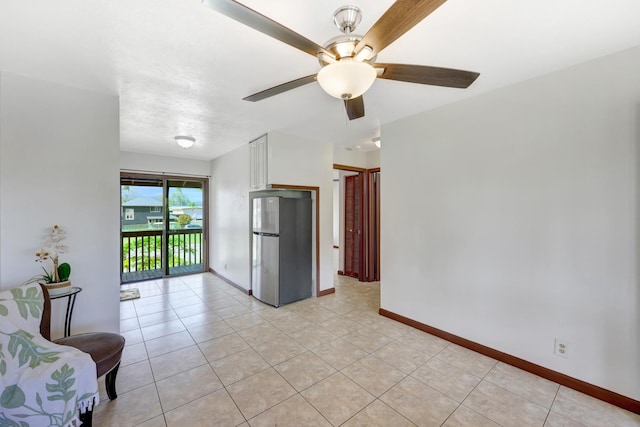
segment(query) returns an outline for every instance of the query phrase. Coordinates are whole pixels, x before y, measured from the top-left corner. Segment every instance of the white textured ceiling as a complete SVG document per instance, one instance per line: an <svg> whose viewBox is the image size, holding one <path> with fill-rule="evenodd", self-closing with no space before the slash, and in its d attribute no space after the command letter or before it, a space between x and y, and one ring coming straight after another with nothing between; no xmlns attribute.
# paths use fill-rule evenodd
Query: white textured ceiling
<svg viewBox="0 0 640 427"><path fill-rule="evenodd" d="M640 0L450 0L377 56L379 62L403 63L458 68L482 73L469 90L449 89L378 79L365 95L366 118L348 122L342 102L327 95L314 83L256 103L242 101L242 97L293 79L315 73L320 69L316 59L202 6L198 0L0 0L0 69L21 75L119 95L121 112L121 150L210 160L269 131L279 131L341 146L373 148L370 139L378 135L381 124L640 44ZM355 32L363 35L393 2L389 0L241 0L245 4L320 44L340 33L332 24L332 12L344 4L355 4L363 10L363 21ZM196 136L197 144L190 150L179 149L172 138L180 133Z"/></svg>

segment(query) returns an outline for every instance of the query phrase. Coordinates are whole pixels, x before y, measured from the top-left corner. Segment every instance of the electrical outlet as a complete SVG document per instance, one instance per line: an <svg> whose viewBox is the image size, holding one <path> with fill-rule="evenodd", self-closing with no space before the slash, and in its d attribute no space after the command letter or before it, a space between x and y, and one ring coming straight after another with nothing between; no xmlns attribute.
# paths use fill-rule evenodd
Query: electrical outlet
<svg viewBox="0 0 640 427"><path fill-rule="evenodd" d="M555 341L554 354L558 356L563 358L568 359L568 342L564 340L556 338Z"/></svg>

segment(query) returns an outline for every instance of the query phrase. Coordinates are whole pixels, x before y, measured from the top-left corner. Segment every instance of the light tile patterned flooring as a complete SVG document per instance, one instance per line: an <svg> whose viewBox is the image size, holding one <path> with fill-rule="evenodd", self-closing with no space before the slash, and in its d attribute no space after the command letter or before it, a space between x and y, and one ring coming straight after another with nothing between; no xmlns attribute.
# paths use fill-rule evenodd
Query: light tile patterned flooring
<svg viewBox="0 0 640 427"><path fill-rule="evenodd" d="M359 283L347 277L336 277L336 294L313 298L276 309L261 303L209 273L133 284L140 289L142 298L121 303L121 332L127 340L117 381L118 400L109 401L101 381L101 403L94 411L94 425L99 426L350 426L640 426L639 416L378 315L379 301L379 283Z"/></svg>

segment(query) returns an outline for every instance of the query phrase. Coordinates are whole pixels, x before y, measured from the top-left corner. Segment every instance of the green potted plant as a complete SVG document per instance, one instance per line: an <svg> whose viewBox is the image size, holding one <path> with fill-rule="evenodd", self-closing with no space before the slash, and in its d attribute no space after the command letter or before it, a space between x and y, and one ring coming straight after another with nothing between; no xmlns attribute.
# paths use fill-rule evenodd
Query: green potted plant
<svg viewBox="0 0 640 427"><path fill-rule="evenodd" d="M65 293L69 291L71 287L71 283L69 279L71 271L71 266L67 262L59 264L59 255L66 252L68 248L62 243L66 238L66 232L59 225L55 225L48 230L45 246L37 250L35 254L36 258L35 261L42 264L50 260L54 266L50 271L43 265L42 267L44 274L35 277L29 282L36 281L45 285L51 295L56 295Z"/></svg>

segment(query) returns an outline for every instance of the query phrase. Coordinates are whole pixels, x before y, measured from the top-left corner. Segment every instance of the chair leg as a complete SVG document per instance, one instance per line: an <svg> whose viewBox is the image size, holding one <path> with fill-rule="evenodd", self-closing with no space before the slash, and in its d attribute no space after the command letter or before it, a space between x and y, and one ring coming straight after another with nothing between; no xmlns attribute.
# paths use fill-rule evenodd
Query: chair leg
<svg viewBox="0 0 640 427"><path fill-rule="evenodd" d="M79 418L81 422L82 427L92 427L92 410L87 410L83 413L79 414Z"/></svg>
<svg viewBox="0 0 640 427"><path fill-rule="evenodd" d="M105 379L105 383L107 394L110 400L117 399L116 386L116 378L120 363L118 363L113 369L106 374Z"/></svg>

